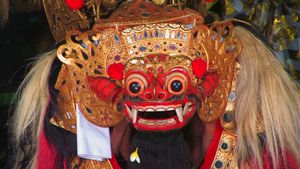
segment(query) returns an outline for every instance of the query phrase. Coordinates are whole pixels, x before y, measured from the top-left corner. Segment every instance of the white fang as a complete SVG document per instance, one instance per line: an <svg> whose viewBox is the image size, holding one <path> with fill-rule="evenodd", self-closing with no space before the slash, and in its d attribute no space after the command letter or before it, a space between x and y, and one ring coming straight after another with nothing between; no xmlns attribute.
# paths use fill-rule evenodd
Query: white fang
<svg viewBox="0 0 300 169"><path fill-rule="evenodd" d="M176 107L176 113L178 118L180 122L183 122L183 114L182 107L178 107L177 109Z"/></svg>

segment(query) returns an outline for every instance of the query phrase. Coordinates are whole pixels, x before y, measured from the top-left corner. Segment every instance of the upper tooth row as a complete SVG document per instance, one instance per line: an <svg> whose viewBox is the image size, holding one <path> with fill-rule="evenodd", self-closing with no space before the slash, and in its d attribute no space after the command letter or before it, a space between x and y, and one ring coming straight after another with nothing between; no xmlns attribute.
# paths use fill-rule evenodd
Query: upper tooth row
<svg viewBox="0 0 300 169"><path fill-rule="evenodd" d="M169 108L165 109L163 108L159 108L155 110L151 108L147 108L146 110L140 109L137 110L140 111L144 111L148 112L161 111L167 111L165 110L170 111L175 110L175 108Z"/></svg>
<svg viewBox="0 0 300 169"><path fill-rule="evenodd" d="M179 107L181 107L181 105L175 105L177 106L173 106L177 108L170 107L166 108L168 107L163 108L165 107L160 107L155 110L154 108L146 108L145 110L141 108L137 108L137 112L138 111L155 112L153 111L171 111L177 109ZM188 105L186 106L189 106L193 104L190 102L185 103ZM136 108L132 108L135 109L136 109Z"/></svg>

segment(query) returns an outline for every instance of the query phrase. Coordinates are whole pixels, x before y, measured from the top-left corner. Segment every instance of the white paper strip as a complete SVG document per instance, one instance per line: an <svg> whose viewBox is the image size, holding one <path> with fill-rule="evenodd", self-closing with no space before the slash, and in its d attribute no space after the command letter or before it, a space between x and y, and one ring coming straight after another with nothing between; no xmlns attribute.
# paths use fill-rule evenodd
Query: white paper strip
<svg viewBox="0 0 300 169"><path fill-rule="evenodd" d="M111 150L111 146L109 128L100 127L93 124L86 119L82 114L79 108L78 104L76 104L77 120L77 152L79 157L87 159L94 160L102 161L106 159L110 159L112 157Z"/></svg>

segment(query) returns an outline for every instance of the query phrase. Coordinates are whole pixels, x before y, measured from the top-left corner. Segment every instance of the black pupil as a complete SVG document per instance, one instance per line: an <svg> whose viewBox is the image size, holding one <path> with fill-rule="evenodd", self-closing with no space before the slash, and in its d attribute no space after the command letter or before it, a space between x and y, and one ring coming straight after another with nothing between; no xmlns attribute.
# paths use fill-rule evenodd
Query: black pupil
<svg viewBox="0 0 300 169"><path fill-rule="evenodd" d="M129 87L130 91L133 93L139 93L141 89L141 88L140 84L136 82L132 82Z"/></svg>
<svg viewBox="0 0 300 169"><path fill-rule="evenodd" d="M171 89L175 92L180 92L181 91L183 86L181 82L178 80L174 80L171 84Z"/></svg>

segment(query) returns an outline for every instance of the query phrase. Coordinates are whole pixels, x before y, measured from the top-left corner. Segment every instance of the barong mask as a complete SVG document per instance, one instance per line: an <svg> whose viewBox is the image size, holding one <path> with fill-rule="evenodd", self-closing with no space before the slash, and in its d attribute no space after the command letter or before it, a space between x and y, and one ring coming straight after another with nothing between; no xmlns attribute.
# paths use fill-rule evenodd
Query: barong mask
<svg viewBox="0 0 300 169"><path fill-rule="evenodd" d="M67 35L65 45L60 46L57 51L58 57L64 64L60 72L56 86L59 91L58 101L62 116L54 119L61 126L76 133L75 103L78 104L83 116L95 125L107 127L113 126L121 120L124 115L130 120L134 127L140 130L149 130L160 131L177 129L186 125L196 111L203 121L211 121L217 119L224 111L227 104L227 98L230 93L237 66L236 57L240 51L241 46L238 40L233 37L233 26L229 23L214 24L209 27L203 24L203 19L199 14L188 9L178 11L172 7L177 13L174 17L169 12L149 14L153 11L166 10L148 2L137 1L126 9L125 15L131 15L136 6L143 7L143 13L136 13L136 15L148 13L150 16L140 19L128 21L119 19L120 14L125 11L120 10L114 13L106 22L95 24L92 30L84 32L70 31ZM70 106L70 101L75 104Z"/></svg>
<svg viewBox="0 0 300 169"><path fill-rule="evenodd" d="M300 102L297 89L284 70L276 60L271 50L253 34L245 28L233 25L229 22L206 24L198 12L179 6L188 1L144 0L117 1L113 0L45 0L44 4L51 29L57 41L64 39L56 51L51 51L40 57L22 83L19 102L16 109L12 126L13 140L17 147L15 166L22 168L120 168L119 164L131 169L148 168L202 168L297 168L300 154L297 150L299 146L299 122ZM101 9L109 7L103 3L115 3L117 8L112 7L113 13ZM187 125L193 116L193 122L183 130L179 130ZM137 130L132 130L131 124Z"/></svg>

